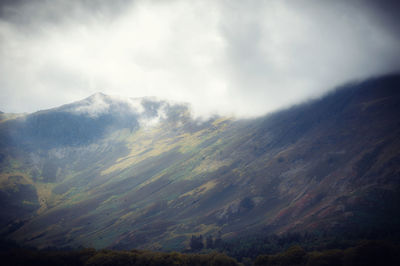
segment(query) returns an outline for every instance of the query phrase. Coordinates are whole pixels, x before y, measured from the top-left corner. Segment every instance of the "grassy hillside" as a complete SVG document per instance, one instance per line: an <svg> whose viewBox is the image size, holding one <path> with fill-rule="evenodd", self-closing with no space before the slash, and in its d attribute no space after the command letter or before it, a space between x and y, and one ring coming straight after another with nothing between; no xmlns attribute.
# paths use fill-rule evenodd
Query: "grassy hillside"
<svg viewBox="0 0 400 266"><path fill-rule="evenodd" d="M219 237L226 240L256 233L268 234L298 231L324 231L333 232L394 230L400 223L398 215L399 208L400 146L400 76L391 76L358 84L349 85L319 99L257 119L245 120L217 117L204 121L194 121L185 106L167 106L161 115L160 104L141 103L148 107L145 113L131 115L132 123L120 113L116 123L85 116L93 125L89 131L75 123L83 114L76 115L73 120L46 120L56 112L65 112L65 108L32 115L44 123L45 127L29 124L29 128L39 134L8 134L28 126L23 122L31 119L14 118L1 123L0 185L2 234L23 244L37 246L116 248L120 249L143 248L158 250L182 250L188 247L192 235ZM158 123L140 123L147 116L158 119ZM36 145L51 136L52 145ZM85 137L85 142L75 141L77 132Z"/></svg>

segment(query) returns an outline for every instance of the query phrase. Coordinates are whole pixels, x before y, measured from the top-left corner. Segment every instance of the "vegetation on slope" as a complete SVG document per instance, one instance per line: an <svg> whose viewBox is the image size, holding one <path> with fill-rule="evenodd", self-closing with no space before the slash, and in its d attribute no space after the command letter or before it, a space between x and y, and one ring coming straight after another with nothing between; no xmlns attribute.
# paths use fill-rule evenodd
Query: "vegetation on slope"
<svg viewBox="0 0 400 266"><path fill-rule="evenodd" d="M213 252L207 254L171 252L171 253L137 250L125 251L105 250L85 249L68 251L46 250L32 250L17 248L10 248L0 251L0 258L3 265L14 266L30 266L37 265L44 266L48 265L69 266L134 266L138 265L157 266L161 265L166 266L228 266L243 265L248 266L252 265L257 266L375 266L379 265L392 266L397 266L400 262L400 246L387 241L361 241L357 245L344 249L330 249L308 252L299 245L290 247L284 251L279 253L258 255L256 259L244 258L239 263L234 259L224 254Z"/></svg>
<svg viewBox="0 0 400 266"><path fill-rule="evenodd" d="M149 117L161 119L157 125L136 127L147 114L131 114L127 118L135 117L132 125L122 112L102 118L86 116L101 134L86 129L77 122L82 114L67 114L68 119L58 122L51 112L65 112L65 107L29 115L30 129L35 133L29 138L30 131L17 132L27 126L22 119L8 120L0 123L0 196L4 203L1 207L12 211L1 213L2 234L19 242L43 248L51 246L64 247L85 246L99 248L170 250L182 250L188 247L192 235L203 235L204 239L219 236L226 241L254 234L270 235L296 231L345 232L360 228L365 232L386 228L392 230L400 225L399 211L400 135L400 77L391 76L348 86L320 99L256 119L241 121L215 117L201 123L192 120L184 107L165 108L166 117L157 114L157 102L149 109ZM37 145L51 136L52 145ZM74 137L85 135L84 144ZM56 138L61 131L63 136L59 144ZM31 121L41 121L38 125Z"/></svg>
<svg viewBox="0 0 400 266"><path fill-rule="evenodd" d="M3 265L14 266L24 265L25 266L45 266L49 265L66 266L141 266L145 265L150 266L176 266L180 265L185 266L234 266L239 265L235 260L223 254L218 253L204 254L182 254L177 252L167 253L135 250L129 251L119 251L105 250L85 249L78 251L40 251L17 249L5 252L0 252L0 257L2 260Z"/></svg>

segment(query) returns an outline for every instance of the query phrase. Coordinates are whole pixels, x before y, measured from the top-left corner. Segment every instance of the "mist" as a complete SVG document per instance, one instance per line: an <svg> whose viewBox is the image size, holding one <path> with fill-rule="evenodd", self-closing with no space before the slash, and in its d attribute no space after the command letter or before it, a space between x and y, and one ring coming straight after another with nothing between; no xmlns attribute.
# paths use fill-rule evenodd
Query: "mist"
<svg viewBox="0 0 400 266"><path fill-rule="evenodd" d="M390 1L382 1L378 4L371 1L203 1L126 1L76 1L58 0L52 1L38 0L34 1L2 1L0 11L0 110L4 112L31 112L52 107L82 99L96 92L134 98L148 96L190 103L196 116L205 116L216 114L243 117L254 117L322 95L342 84L398 71L400 67L400 35L396 10L398 6Z"/></svg>

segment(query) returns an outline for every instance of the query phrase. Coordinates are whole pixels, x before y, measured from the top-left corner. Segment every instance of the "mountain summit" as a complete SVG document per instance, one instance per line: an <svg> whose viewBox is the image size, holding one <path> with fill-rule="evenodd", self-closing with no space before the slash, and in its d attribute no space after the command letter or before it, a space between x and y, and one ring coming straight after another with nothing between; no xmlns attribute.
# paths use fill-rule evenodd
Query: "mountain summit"
<svg viewBox="0 0 400 266"><path fill-rule="evenodd" d="M218 116L202 122L192 120L187 105L172 104L147 98L137 99L119 99L99 93L78 102L0 122L0 164L1 234L22 244L40 247L66 247L89 246L99 248L141 248L179 250L186 248L192 234L232 239L251 234L279 234L289 232L377 233L382 234L393 232L400 224L399 213L400 143L400 76L394 75L342 87L322 98L256 119L238 120Z"/></svg>
<svg viewBox="0 0 400 266"><path fill-rule="evenodd" d="M121 98L113 96L109 96L102 93L96 93L86 99L56 108L37 112L23 116L18 119L7 121L2 127L4 128L3 132L9 132L3 138L16 145L49 147L79 145L92 143L104 137L111 132L120 130L125 128L131 131L135 131L142 127L154 124L161 120L172 119L177 119L176 114L179 113L184 114L188 107L183 104L173 104L152 98Z"/></svg>

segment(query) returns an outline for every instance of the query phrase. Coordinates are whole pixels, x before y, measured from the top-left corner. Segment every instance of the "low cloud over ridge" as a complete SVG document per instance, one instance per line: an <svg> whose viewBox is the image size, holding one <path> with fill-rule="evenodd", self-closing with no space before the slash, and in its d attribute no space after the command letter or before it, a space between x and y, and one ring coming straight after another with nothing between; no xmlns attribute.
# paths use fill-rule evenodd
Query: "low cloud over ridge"
<svg viewBox="0 0 400 266"><path fill-rule="evenodd" d="M35 1L2 1L0 9L0 88L2 96L0 100L0 110L10 112L28 112L52 107L84 98L97 91L129 97L153 96L191 103L196 114L205 115L215 113L245 117L260 115L310 98L319 96L331 89L346 82L398 71L400 67L400 36L397 12L399 5L391 1L325 1L256 1L185 1L181 0L163 1L108 1L100 0L94 1L39 0Z"/></svg>

